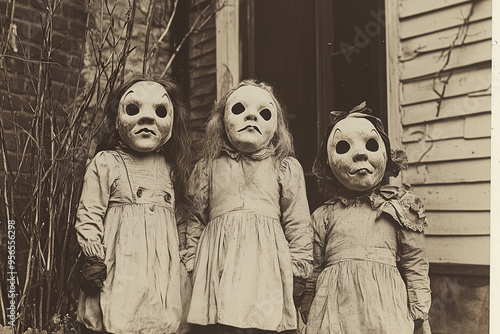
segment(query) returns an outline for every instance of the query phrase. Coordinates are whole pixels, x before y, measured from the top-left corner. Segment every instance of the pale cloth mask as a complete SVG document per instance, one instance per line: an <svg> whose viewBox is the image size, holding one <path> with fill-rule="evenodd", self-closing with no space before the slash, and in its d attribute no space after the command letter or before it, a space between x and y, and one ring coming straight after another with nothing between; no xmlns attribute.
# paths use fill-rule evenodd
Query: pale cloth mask
<svg viewBox="0 0 500 334"><path fill-rule="evenodd" d="M347 188L356 191L366 191L372 189L381 182L385 172L387 160L386 148L382 139L372 123L369 120L361 118L347 118L340 121L334 126L328 139L328 144L327 148L328 156L328 162L333 173L338 180Z"/></svg>
<svg viewBox="0 0 500 334"><path fill-rule="evenodd" d="M158 83L151 81L140 81L131 86L123 95L119 104L116 126L123 142L135 151L142 152L151 152L156 150L165 144L171 138L173 119L173 106L167 93L164 87Z"/></svg>
<svg viewBox="0 0 500 334"><path fill-rule="evenodd" d="M274 136L277 128L277 110L275 101L269 92L261 88L253 86L242 86L233 92L229 97L226 106L224 117L224 123L226 132L229 140L236 150L245 153L254 153L266 147Z"/></svg>

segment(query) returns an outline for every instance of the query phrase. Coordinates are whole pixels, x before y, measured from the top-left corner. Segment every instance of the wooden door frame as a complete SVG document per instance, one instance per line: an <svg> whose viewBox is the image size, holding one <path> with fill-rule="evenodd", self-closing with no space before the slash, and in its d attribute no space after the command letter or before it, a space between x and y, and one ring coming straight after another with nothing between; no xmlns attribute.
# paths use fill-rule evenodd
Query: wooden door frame
<svg viewBox="0 0 500 334"><path fill-rule="evenodd" d="M400 54L399 33L399 0L385 0L386 53L386 67L387 89L387 112L388 134L392 147L403 147L402 138L402 117L400 105L400 81L399 58ZM401 175L396 178L391 178L389 182L393 185L402 186Z"/></svg>
<svg viewBox="0 0 500 334"><path fill-rule="evenodd" d="M217 100L229 90L238 84L241 79L240 41L239 28L239 0L218 0L217 5L218 9L215 16L216 34L216 69L217 91Z"/></svg>

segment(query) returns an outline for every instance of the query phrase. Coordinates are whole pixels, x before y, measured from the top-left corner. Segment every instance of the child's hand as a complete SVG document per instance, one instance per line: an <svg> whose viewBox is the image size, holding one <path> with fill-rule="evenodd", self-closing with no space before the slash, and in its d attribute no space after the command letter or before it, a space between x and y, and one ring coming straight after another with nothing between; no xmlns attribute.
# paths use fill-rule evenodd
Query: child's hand
<svg viewBox="0 0 500 334"><path fill-rule="evenodd" d="M186 271L189 273L187 274L191 274L194 268L194 259L192 258L188 260L185 263Z"/></svg>
<svg viewBox="0 0 500 334"><path fill-rule="evenodd" d="M414 321L414 334L431 334L431 330L430 325L428 320L425 320L419 319Z"/></svg>
<svg viewBox="0 0 500 334"><path fill-rule="evenodd" d="M301 317L302 322L305 324L307 324L309 312L309 309L303 309L302 307L300 308L299 309L299 313Z"/></svg>
<svg viewBox="0 0 500 334"><path fill-rule="evenodd" d="M102 290L103 283L106 278L107 274L107 268L103 260L95 256L91 257L87 257L81 271L80 282L80 287L86 294L91 295L95 295Z"/></svg>

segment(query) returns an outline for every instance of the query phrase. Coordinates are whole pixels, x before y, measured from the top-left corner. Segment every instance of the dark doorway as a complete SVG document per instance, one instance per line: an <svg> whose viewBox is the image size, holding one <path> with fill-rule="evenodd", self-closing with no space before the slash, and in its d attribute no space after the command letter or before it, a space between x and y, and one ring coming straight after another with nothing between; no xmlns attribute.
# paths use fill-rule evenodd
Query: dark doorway
<svg viewBox="0 0 500 334"><path fill-rule="evenodd" d="M387 126L387 104L385 27L384 0L364 0L360 1L336 0L316 0L317 41L318 59L318 99L320 123L328 123L328 117L327 112L331 110L342 110L347 111L364 101Z"/></svg>
<svg viewBox="0 0 500 334"><path fill-rule="evenodd" d="M252 77L269 83L274 86L289 114L289 122L298 158L304 168L311 211L320 205L324 199L318 188L315 176L311 172L313 162L325 128L329 121L329 112L333 110L349 110L363 101L386 123L386 89L384 0L375 0L351 1L345 0L318 0L314 1L294 0L249 0L241 2L242 62L242 72L244 78Z"/></svg>
<svg viewBox="0 0 500 334"><path fill-rule="evenodd" d="M315 178L311 171L316 152L317 142L316 65L315 14L314 2L298 0L255 0L242 2L243 55L243 76L255 78L262 81L266 81L274 87L278 96L288 112L288 119L297 155L304 169L310 202L319 202L313 198L317 194Z"/></svg>
<svg viewBox="0 0 500 334"><path fill-rule="evenodd" d="M384 2L380 0L376 1L370 0L361 1L335 0L332 4L333 30L333 51L332 55L334 106L335 110L348 110L365 100L374 113L386 123L386 110L387 106L386 89L385 29Z"/></svg>

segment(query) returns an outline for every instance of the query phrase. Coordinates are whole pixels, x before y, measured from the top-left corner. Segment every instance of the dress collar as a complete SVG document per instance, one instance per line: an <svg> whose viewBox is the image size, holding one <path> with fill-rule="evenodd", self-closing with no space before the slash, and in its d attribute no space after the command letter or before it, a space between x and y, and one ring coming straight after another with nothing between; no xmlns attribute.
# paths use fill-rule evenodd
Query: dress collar
<svg viewBox="0 0 500 334"><path fill-rule="evenodd" d="M334 195L331 199L326 202L326 204L333 204L338 201L342 202L345 206L353 205L357 204L361 202L370 202L373 195L380 187L380 185L372 189L366 191L360 192L354 191L346 188L342 186L337 188Z"/></svg>
<svg viewBox="0 0 500 334"><path fill-rule="evenodd" d="M346 206L356 206L358 203L365 202L370 204L372 209L377 211L377 219L383 212L392 217L399 225L407 229L418 232L422 232L428 224L423 205L419 198L414 194L396 186L388 185L383 185L364 193L356 193L344 188L341 190L337 190L336 195L324 204L332 205L339 201Z"/></svg>

